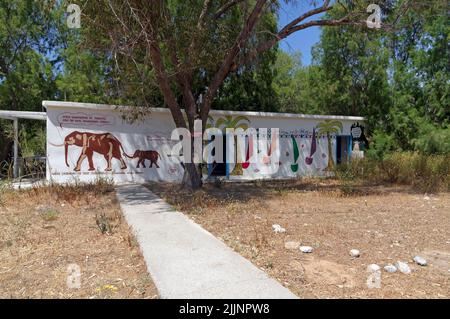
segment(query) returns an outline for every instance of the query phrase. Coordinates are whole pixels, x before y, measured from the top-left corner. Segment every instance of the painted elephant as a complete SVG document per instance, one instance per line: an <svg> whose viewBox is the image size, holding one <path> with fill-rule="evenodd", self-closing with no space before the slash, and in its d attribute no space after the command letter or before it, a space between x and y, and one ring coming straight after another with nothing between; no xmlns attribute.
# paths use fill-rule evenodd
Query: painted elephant
<svg viewBox="0 0 450 319"><path fill-rule="evenodd" d="M107 163L106 171L111 171L112 167L111 162L113 158L119 160L121 164L121 169L126 169L127 165L122 157L122 153L129 158L133 158L126 154L119 140L113 135L109 133L95 134L96 133L74 131L65 137L64 141L65 153L65 162L68 168L69 167L68 160L68 149L71 144L83 148L78 159L74 171L81 171L81 166L85 158L87 157L89 165L89 171L94 171L95 169L93 162L93 153L95 152L104 156Z"/></svg>
<svg viewBox="0 0 450 319"><path fill-rule="evenodd" d="M144 168L145 168L145 160L149 160L150 162L150 167L153 167L153 164L155 164L156 168L160 168L157 162L160 157L161 157L159 153L156 151L152 150L144 151L140 150L136 150L132 158L139 158L138 162L137 163L137 168L139 168L141 163Z"/></svg>

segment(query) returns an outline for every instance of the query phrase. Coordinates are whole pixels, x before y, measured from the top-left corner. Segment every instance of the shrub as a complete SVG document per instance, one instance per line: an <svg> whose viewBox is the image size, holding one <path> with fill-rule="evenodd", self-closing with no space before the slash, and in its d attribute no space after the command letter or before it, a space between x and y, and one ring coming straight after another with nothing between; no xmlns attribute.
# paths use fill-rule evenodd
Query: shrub
<svg viewBox="0 0 450 319"><path fill-rule="evenodd" d="M424 192L435 192L443 190L450 190L450 155L427 155L418 153L406 152L398 152L386 155L383 159L378 160L374 158L369 158L354 160L347 164L337 165L335 173L336 177L340 180L347 189L351 183L358 182L377 184L383 183L411 185L414 189Z"/></svg>
<svg viewBox="0 0 450 319"><path fill-rule="evenodd" d="M412 185L417 189L426 192L434 192L448 188L450 169L450 156L441 156L437 155L431 156L420 155L416 154L416 156L412 158L411 163L413 175Z"/></svg>

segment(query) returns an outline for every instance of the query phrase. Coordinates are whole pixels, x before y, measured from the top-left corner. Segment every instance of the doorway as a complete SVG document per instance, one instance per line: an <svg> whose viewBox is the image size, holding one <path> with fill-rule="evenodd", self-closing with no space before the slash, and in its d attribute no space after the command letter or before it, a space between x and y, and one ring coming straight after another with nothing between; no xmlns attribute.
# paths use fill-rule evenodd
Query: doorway
<svg viewBox="0 0 450 319"><path fill-rule="evenodd" d="M351 136L344 135L346 136L337 136L336 139L337 143L336 144L336 156L337 164L347 163L349 161L351 153L351 144L352 146L351 140Z"/></svg>
<svg viewBox="0 0 450 319"><path fill-rule="evenodd" d="M218 137L222 139L223 155L223 163L217 163L215 160L212 164L208 164L208 170L209 176L227 176L229 175L228 170L228 165L226 162L226 138L224 137ZM212 137L211 135L211 141L214 141L216 137L217 138L214 134ZM214 157L216 150L217 149L213 149L212 154Z"/></svg>

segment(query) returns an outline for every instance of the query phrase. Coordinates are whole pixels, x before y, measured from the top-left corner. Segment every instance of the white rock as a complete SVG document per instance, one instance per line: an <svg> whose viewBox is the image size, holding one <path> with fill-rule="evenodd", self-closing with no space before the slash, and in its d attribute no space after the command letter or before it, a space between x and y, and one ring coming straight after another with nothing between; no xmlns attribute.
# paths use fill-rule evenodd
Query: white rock
<svg viewBox="0 0 450 319"><path fill-rule="evenodd" d="M423 266L427 266L427 261L423 258L419 256L415 256L413 259L418 265Z"/></svg>
<svg viewBox="0 0 450 319"><path fill-rule="evenodd" d="M350 249L350 256L354 258L356 258L360 257L360 251L356 249L352 249L351 251Z"/></svg>
<svg viewBox="0 0 450 319"><path fill-rule="evenodd" d="M372 264L368 266L367 269L368 271L372 272L376 272L380 270L380 266L379 266L376 264Z"/></svg>
<svg viewBox="0 0 450 319"><path fill-rule="evenodd" d="M301 252L306 253L311 253L313 252L313 248L309 246L300 246L299 249Z"/></svg>
<svg viewBox="0 0 450 319"><path fill-rule="evenodd" d="M429 201L430 199L430 197L428 196L424 196L424 200L425 200Z"/></svg>
<svg viewBox="0 0 450 319"><path fill-rule="evenodd" d="M277 224L273 224L275 225L272 225L273 231L276 233L284 233L286 231L285 228L284 228Z"/></svg>
<svg viewBox="0 0 450 319"><path fill-rule="evenodd" d="M285 248L289 250L294 250L299 248L300 244L299 242L290 241L285 243Z"/></svg>
<svg viewBox="0 0 450 319"><path fill-rule="evenodd" d="M397 267L393 266L395 265L389 264L385 266L384 269L387 272L391 273L395 273L397 271Z"/></svg>
<svg viewBox="0 0 450 319"><path fill-rule="evenodd" d="M411 272L411 270L407 263L399 261L394 265L398 268L398 270L401 272L405 274L410 274Z"/></svg>

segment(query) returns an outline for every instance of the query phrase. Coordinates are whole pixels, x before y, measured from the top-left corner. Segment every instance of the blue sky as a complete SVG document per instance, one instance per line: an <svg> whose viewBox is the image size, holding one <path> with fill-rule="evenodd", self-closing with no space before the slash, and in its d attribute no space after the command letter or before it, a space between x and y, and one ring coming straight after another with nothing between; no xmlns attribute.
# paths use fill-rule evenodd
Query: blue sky
<svg viewBox="0 0 450 319"><path fill-rule="evenodd" d="M280 48L285 51L291 53L296 51L300 51L302 55L302 65L309 65L311 62L311 47L318 42L320 38L321 31L319 27L312 27L295 33L280 42ZM306 11L312 8L309 4L309 1L297 1L296 3L292 3L288 5L283 3L283 4L279 12L279 27L281 28L288 23ZM317 19L318 15L314 18Z"/></svg>

